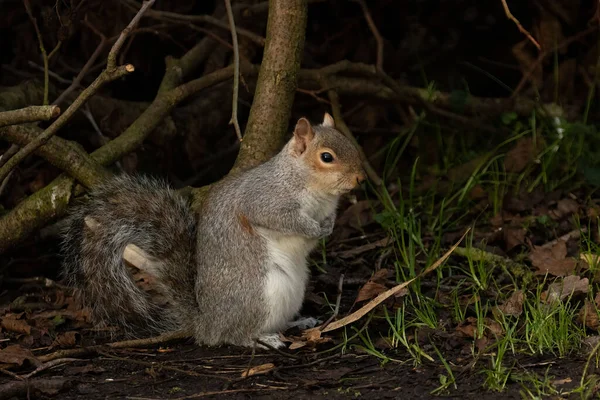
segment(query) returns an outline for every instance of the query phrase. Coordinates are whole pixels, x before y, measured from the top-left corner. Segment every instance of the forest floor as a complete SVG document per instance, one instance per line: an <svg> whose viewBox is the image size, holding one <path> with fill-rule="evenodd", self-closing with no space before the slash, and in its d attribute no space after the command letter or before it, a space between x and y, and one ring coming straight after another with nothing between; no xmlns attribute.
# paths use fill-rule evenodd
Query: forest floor
<svg viewBox="0 0 600 400"><path fill-rule="evenodd" d="M354 323L323 334L316 340L303 339L297 327L284 332L293 349L252 351L228 346L209 348L184 339L155 343L123 342L118 330L94 328L68 288L47 278L7 278L0 303L3 348L0 352L0 398L44 398L72 398L183 399L215 396L226 398L447 398L592 398L598 389L596 370L600 298L595 296L594 283L598 278L597 241L599 200L581 190L543 193L539 190L504 197L503 208L491 218L480 217L487 207L463 210L462 223L433 235L424 232L430 216L416 214L408 199L397 203L391 210L384 200L365 199L343 205L333 236L312 256L312 278L301 315L327 321L339 300L339 318L356 311L383 292L414 277L418 278ZM11 268L26 272L44 262L58 265L60 258L50 249L48 258L13 258ZM462 237L471 228L442 266L424 276L416 277ZM96 346L116 342L117 346Z"/></svg>

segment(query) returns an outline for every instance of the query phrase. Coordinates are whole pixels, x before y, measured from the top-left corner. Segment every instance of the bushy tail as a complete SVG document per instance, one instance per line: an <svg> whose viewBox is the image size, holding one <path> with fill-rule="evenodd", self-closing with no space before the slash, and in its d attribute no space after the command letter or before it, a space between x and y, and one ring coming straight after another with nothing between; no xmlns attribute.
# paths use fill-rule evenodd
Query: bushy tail
<svg viewBox="0 0 600 400"><path fill-rule="evenodd" d="M102 184L92 190L88 199L73 207L67 219L63 235L63 251L64 261L63 276L68 283L76 288L84 304L89 307L95 322L120 325L129 335L148 330L154 333L181 328L186 323L182 315L189 314L189 308L195 306L196 302L194 293L196 221L187 201L168 186L165 182L149 178L121 175ZM138 275L123 260L123 251L128 244L135 244L155 260L150 277L145 270ZM86 216L94 220L93 228L85 222ZM158 289L158 293L148 288L145 284Z"/></svg>

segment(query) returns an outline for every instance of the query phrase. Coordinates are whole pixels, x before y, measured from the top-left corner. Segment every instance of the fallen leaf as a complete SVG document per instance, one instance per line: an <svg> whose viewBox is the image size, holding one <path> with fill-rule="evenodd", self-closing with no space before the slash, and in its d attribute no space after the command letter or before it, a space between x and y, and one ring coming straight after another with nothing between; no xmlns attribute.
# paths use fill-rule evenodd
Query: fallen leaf
<svg viewBox="0 0 600 400"><path fill-rule="evenodd" d="M590 301L586 299L584 305L579 312L578 316L580 321L586 326L591 329L597 330L600 326L600 321L595 307Z"/></svg>
<svg viewBox="0 0 600 400"><path fill-rule="evenodd" d="M385 283L387 281L388 271L387 269L380 269L374 273L372 277L363 285L359 291L357 298L354 302L359 302L372 299L381 293L387 290Z"/></svg>
<svg viewBox="0 0 600 400"><path fill-rule="evenodd" d="M556 210L554 210L549 214L555 219L559 219L565 216L569 216L575 213L579 210L579 204L574 200L570 198L565 198L558 201L557 204Z"/></svg>
<svg viewBox="0 0 600 400"><path fill-rule="evenodd" d="M79 333L75 331L69 331L60 334L56 337L51 346L53 348L57 347L62 348L69 348L74 347L76 343L79 336Z"/></svg>
<svg viewBox="0 0 600 400"><path fill-rule="evenodd" d="M240 375L243 377L247 377L255 375L265 374L274 369L275 367L276 366L272 363L266 363L251 368L243 371L244 372Z"/></svg>
<svg viewBox="0 0 600 400"><path fill-rule="evenodd" d="M475 338L477 330L477 319L473 317L468 317L465 321L461 322L455 329L457 331L461 333L465 336L471 338Z"/></svg>
<svg viewBox="0 0 600 400"><path fill-rule="evenodd" d="M589 282L588 278L584 278L574 275L570 275L559 281L551 284L548 288L549 289L541 294L542 298L547 303L551 303L557 300L563 300L570 296L589 292Z"/></svg>
<svg viewBox="0 0 600 400"><path fill-rule="evenodd" d="M526 166L530 164L534 160L536 153L534 143L532 137L525 137L517 140L513 148L508 151L504 159L504 165L506 172L518 173L524 170Z"/></svg>
<svg viewBox="0 0 600 400"><path fill-rule="evenodd" d="M574 269L577 263L576 259L566 258L567 252L566 243L560 240L549 247L538 247L534 248L529 256L533 266L537 268L536 274L541 275L548 273L558 277L569 275Z"/></svg>
<svg viewBox="0 0 600 400"><path fill-rule="evenodd" d="M357 297L355 301L358 302L369 300L375 297L381 293L387 290L387 288L385 285L371 281L367 281L361 288Z"/></svg>
<svg viewBox="0 0 600 400"><path fill-rule="evenodd" d="M26 360L30 362L35 366L40 365L39 360L33 355L31 351L19 345L11 345L1 350L0 351L0 363L11 364L15 364L21 366Z"/></svg>
<svg viewBox="0 0 600 400"><path fill-rule="evenodd" d="M515 247L523 244L525 240L526 230L525 228L505 228L503 232L504 241L506 245L506 251L509 251Z"/></svg>
<svg viewBox="0 0 600 400"><path fill-rule="evenodd" d="M512 316L520 316L523 310L524 294L521 290L517 290L512 294L510 298L505 301L502 305L498 305L497 309L505 315Z"/></svg>
<svg viewBox="0 0 600 400"><path fill-rule="evenodd" d="M6 314L2 319L0 325L6 330L12 332L30 335L31 333L31 326L24 320L18 319L17 320L18 316L14 314Z"/></svg>

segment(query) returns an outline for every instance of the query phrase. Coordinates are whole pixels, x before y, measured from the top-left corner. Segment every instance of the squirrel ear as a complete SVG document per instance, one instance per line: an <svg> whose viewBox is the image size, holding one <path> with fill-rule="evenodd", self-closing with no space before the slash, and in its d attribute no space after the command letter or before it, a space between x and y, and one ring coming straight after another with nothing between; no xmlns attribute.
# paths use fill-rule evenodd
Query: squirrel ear
<svg viewBox="0 0 600 400"><path fill-rule="evenodd" d="M293 149L298 155L303 154L307 147L309 143L314 137L314 132L310 123L306 118L300 118L297 123L295 127L294 134L294 138Z"/></svg>
<svg viewBox="0 0 600 400"><path fill-rule="evenodd" d="M322 125L326 127L335 128L335 123L333 118L329 113L325 113L324 115L324 119L322 123Z"/></svg>

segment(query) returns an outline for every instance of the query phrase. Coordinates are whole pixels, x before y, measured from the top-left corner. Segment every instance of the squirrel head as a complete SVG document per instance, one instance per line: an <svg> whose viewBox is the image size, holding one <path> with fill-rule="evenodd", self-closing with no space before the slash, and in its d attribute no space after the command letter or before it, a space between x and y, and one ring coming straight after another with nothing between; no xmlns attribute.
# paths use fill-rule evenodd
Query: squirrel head
<svg viewBox="0 0 600 400"><path fill-rule="evenodd" d="M323 122L318 125L313 125L305 118L299 119L295 127L293 137L290 141L289 149L293 157L297 158L307 166L311 172L308 181L308 188L319 193L326 193L332 195L341 195L357 187L365 178L365 173L358 150L350 140L335 128L335 123L330 114L325 113Z"/></svg>

